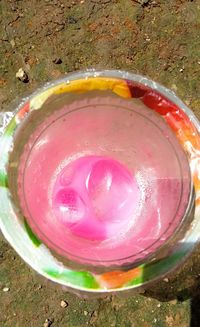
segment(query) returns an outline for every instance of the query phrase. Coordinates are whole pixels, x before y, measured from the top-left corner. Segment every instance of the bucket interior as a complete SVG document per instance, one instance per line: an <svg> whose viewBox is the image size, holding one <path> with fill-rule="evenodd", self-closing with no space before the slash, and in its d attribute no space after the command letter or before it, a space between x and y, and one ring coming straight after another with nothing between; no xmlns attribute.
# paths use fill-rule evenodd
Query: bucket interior
<svg viewBox="0 0 200 327"><path fill-rule="evenodd" d="M83 94L54 95L47 100L38 111L31 112L18 129L15 137L13 150L10 155L9 170L9 183L13 201L21 216L25 217L34 232L44 244L60 256L74 262L99 266L123 265L145 260L167 244L180 227L186 213L191 193L191 178L188 160L174 133L159 114L151 110L138 99L124 99L108 91L90 91Z"/></svg>

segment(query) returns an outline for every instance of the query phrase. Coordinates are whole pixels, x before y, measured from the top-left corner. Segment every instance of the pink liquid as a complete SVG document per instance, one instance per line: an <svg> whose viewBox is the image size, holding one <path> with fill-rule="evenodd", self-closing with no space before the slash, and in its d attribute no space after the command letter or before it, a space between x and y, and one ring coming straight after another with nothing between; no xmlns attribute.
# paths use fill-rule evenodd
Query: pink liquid
<svg viewBox="0 0 200 327"><path fill-rule="evenodd" d="M90 240L105 240L120 234L121 230L126 230L131 221L138 205L139 195L139 188L135 179L127 169L115 160L104 157L92 156L87 156L77 159L61 170L57 177L53 190L52 207L59 222L74 235Z"/></svg>
<svg viewBox="0 0 200 327"><path fill-rule="evenodd" d="M109 95L101 97L91 97L85 100L81 99L67 105L47 118L31 137L20 164L19 187L19 194L23 211L33 230L43 242L60 254L75 261L86 262L91 262L99 264L122 263L142 259L153 252L166 242L179 225L187 207L190 190L190 174L187 160L175 136L162 118L137 102L124 100Z"/></svg>

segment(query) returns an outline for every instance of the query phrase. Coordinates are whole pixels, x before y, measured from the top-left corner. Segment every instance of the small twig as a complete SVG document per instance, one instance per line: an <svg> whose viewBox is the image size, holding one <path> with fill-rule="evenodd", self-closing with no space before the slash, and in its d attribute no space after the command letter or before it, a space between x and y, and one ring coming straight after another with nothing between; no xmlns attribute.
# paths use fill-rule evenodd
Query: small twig
<svg viewBox="0 0 200 327"><path fill-rule="evenodd" d="M8 23L8 26L12 24L18 20L21 16L20 15L16 15L18 16L13 20Z"/></svg>
<svg viewBox="0 0 200 327"><path fill-rule="evenodd" d="M0 39L0 41L5 42L9 42L9 40L7 39Z"/></svg>
<svg viewBox="0 0 200 327"><path fill-rule="evenodd" d="M91 2L96 3L102 4L106 4L112 1L113 0L91 0Z"/></svg>

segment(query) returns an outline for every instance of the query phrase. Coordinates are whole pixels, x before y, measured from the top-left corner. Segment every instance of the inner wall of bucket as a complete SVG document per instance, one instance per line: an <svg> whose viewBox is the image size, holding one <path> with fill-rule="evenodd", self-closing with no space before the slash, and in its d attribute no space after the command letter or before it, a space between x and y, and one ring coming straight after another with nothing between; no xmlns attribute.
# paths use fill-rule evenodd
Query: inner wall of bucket
<svg viewBox="0 0 200 327"><path fill-rule="evenodd" d="M13 153L10 157L9 178L13 201L23 217L25 217L36 235L57 255L77 263L104 266L135 264L157 254L164 247L170 247L170 241L179 234L191 196L191 176L187 158L174 134L161 117L156 113L150 110L138 100L126 100L107 92L93 92L80 95L63 95L49 98L40 109L29 114L16 133Z"/></svg>

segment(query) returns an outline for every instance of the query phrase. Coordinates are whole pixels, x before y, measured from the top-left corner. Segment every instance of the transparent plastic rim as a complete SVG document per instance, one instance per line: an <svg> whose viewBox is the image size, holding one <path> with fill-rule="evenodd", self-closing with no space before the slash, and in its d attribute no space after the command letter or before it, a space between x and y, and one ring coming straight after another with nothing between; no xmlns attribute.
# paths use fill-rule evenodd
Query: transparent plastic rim
<svg viewBox="0 0 200 327"><path fill-rule="evenodd" d="M0 141L1 156L0 161L0 201L1 205L0 212L0 227L4 235L8 241L18 253L32 268L45 277L51 280L67 287L82 291L100 293L128 290L140 287L151 281L161 277L177 266L190 252L199 240L200 230L200 205L198 201L200 197L200 189L195 186L195 196L196 200L195 215L192 223L192 227L188 230L183 239L179 242L170 255L160 260L155 260L139 266L126 272L116 272L107 273L102 275L94 274L89 271L75 271L67 267L64 267L37 238L27 226L19 224L13 209L9 194L9 189L7 183L7 167L9 151L12 149L14 133L17 127L23 120L26 114L30 109L30 103L34 104L32 110L38 110L41 103L47 99L49 95L54 93L55 89L64 84L67 88L68 82L77 81L97 80L101 78L106 81L108 78L115 79L118 84L125 80L129 80L148 87L157 91L178 106L189 118L192 125L196 128L198 133L200 129L200 125L197 119L191 110L171 91L157 83L150 80L145 77L127 72L110 70L98 71L92 69L87 71L70 74L63 78L55 82L48 83L30 96L24 99L15 111L12 119L5 129ZM200 167L200 152L197 151L190 161L191 172L192 176L196 178L196 174ZM110 280L116 280L115 286ZM117 282L121 277L121 283ZM191 202L192 200L192 191L191 193ZM190 205L187 210L190 211ZM198 134L195 138L199 138Z"/></svg>

